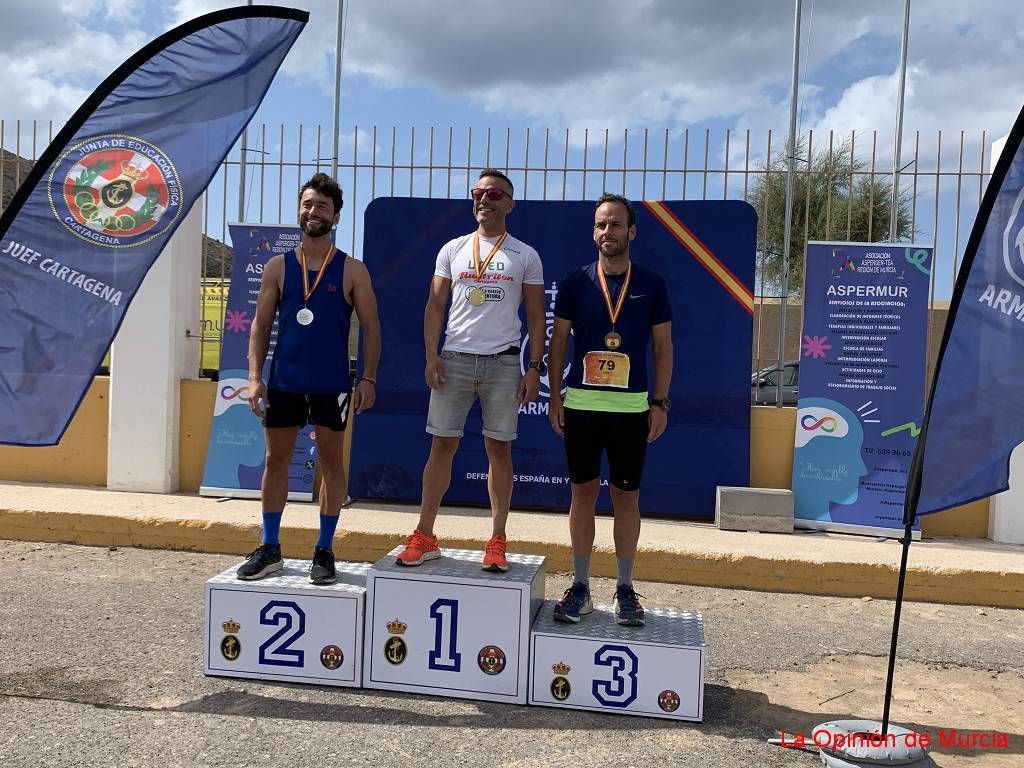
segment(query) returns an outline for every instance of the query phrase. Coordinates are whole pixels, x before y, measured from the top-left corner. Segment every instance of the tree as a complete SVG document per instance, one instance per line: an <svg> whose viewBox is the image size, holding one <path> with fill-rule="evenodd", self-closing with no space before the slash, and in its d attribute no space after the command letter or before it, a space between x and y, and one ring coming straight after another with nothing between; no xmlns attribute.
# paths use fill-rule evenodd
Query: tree
<svg viewBox="0 0 1024 768"><path fill-rule="evenodd" d="M841 240L855 242L889 241L892 188L891 174L876 171L872 177L863 158L851 157L849 140L830 151L826 148L812 153L808 167L806 142L802 139L796 144L789 263L789 294L798 294L802 291L805 244L807 240ZM768 160L750 187L746 199L755 209L759 218L758 245L760 290L766 294L780 294L782 289L787 156L784 149ZM911 237L911 195L902 184L898 202L897 241Z"/></svg>

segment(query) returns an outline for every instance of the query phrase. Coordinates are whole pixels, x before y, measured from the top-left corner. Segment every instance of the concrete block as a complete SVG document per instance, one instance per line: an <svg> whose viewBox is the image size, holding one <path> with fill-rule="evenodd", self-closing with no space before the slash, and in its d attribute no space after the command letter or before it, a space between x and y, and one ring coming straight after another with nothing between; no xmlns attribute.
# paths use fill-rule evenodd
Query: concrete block
<svg viewBox="0 0 1024 768"><path fill-rule="evenodd" d="M785 489L734 487L718 486L716 496L715 525L722 530L792 533L794 528L794 500L792 491Z"/></svg>

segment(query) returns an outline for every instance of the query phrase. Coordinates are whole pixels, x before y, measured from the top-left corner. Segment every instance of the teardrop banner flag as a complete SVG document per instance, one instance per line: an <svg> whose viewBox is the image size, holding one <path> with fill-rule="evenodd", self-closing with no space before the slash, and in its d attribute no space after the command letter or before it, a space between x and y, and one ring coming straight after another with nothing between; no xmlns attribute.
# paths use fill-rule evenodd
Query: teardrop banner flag
<svg viewBox="0 0 1024 768"><path fill-rule="evenodd" d="M1024 368L1024 109L1020 111L990 179L964 253L951 302L924 422L911 471L905 503L904 522L997 493L1008 489L1010 453L1024 440L1024 389L1020 386Z"/></svg>
<svg viewBox="0 0 1024 768"><path fill-rule="evenodd" d="M309 18L305 11L267 6L248 6L206 14L165 33L128 59L96 89L42 154L0 219L0 428L0 444L36 446L57 444L66 429L148 271L197 198L202 194L263 99L279 67Z"/></svg>

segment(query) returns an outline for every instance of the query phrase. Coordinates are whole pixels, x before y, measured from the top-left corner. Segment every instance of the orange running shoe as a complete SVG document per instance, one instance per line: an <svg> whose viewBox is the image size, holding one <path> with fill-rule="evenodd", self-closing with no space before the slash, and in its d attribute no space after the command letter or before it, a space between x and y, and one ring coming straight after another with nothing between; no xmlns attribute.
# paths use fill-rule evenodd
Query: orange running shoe
<svg viewBox="0 0 1024 768"><path fill-rule="evenodd" d="M509 567L506 557L506 551L507 543L505 535L495 535L486 543L482 566L484 570L496 572L507 572Z"/></svg>
<svg viewBox="0 0 1024 768"><path fill-rule="evenodd" d="M425 561L442 557L439 549L436 536L428 535L417 529L406 540L405 549L397 555L396 564L406 566L416 566L421 564Z"/></svg>

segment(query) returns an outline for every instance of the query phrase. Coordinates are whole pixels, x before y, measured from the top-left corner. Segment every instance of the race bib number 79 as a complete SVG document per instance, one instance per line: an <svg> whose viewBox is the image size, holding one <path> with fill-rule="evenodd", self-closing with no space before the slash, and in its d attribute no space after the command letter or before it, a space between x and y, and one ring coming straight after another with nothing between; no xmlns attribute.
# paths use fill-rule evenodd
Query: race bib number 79
<svg viewBox="0 0 1024 768"><path fill-rule="evenodd" d="M628 388L629 379L630 361L628 355L619 352L603 351L591 351L584 355L583 385Z"/></svg>

